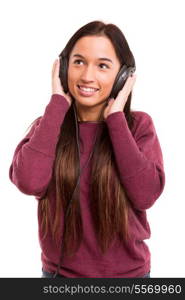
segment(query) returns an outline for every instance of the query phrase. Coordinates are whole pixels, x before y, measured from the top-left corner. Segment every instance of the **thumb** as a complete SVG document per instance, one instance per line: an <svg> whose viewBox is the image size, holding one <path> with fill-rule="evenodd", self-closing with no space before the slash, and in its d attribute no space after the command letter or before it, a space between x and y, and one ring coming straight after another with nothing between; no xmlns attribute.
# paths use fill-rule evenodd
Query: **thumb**
<svg viewBox="0 0 185 300"><path fill-rule="evenodd" d="M115 99L114 98L110 98L109 100L108 98L108 106L112 104L113 103Z"/></svg>

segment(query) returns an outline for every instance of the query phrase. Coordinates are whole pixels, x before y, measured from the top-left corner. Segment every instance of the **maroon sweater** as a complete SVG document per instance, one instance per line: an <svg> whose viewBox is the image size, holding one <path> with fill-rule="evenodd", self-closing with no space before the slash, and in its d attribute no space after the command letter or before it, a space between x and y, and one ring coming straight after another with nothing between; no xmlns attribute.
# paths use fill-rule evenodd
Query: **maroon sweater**
<svg viewBox="0 0 185 300"><path fill-rule="evenodd" d="M98 277L103 278L110 277L114 278L141 277L150 270L151 266L150 253L149 249L144 240L150 238L150 227L147 220L146 210L151 207L163 191L165 183L165 176L163 166L163 158L158 138L153 123L152 119L147 113L139 111L133 111L135 118L135 122L131 132L128 127L124 112L115 112L109 115L105 121L113 147L114 154L120 178L120 181L123 185L132 204L132 208L129 214L129 223L131 234L131 239L127 245L120 243L116 239L105 255L102 255L99 249L92 220L91 212L88 205L89 197L89 183L87 179L90 177L90 165L83 171L80 181L80 201L83 229L83 241L75 255L62 261L59 273L65 277ZM60 127L69 108L67 100L62 95L54 94L46 108L43 116L38 120L25 137L17 146L9 172L10 178L20 191L28 195L34 195L38 201L45 193L52 174L52 170L55 157L55 151L60 132ZM43 269L49 272L55 272L60 256L60 249L56 247L51 238L51 233L48 234L46 239L42 239L41 224L40 219L38 214L39 234L39 239L42 252L41 256L42 260ZM93 137L97 128L101 130L103 122L86 122L79 122L80 144L81 149L80 154L80 160L81 166L87 160L92 149ZM55 200L55 191L53 191L53 199L50 199L53 204Z"/></svg>

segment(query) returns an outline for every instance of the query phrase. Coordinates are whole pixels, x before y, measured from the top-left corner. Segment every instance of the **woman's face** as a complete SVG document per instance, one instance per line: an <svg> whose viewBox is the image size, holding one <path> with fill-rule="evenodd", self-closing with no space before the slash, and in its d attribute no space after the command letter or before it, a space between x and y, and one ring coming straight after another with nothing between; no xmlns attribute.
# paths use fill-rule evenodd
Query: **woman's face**
<svg viewBox="0 0 185 300"><path fill-rule="evenodd" d="M78 40L73 48L69 58L68 77L68 84L69 90L72 95L75 99L79 105L86 106L90 107L95 106L105 101L108 97L112 89L115 78L120 68L120 63L117 57L113 46L111 42L107 37L103 36L85 36Z"/></svg>

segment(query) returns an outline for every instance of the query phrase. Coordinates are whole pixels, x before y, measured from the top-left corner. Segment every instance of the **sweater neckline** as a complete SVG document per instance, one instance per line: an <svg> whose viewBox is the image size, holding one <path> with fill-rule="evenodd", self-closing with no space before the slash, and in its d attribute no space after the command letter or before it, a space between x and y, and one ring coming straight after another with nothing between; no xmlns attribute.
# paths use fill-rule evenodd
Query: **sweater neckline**
<svg viewBox="0 0 185 300"><path fill-rule="evenodd" d="M78 121L79 124L100 124L104 122L105 121Z"/></svg>

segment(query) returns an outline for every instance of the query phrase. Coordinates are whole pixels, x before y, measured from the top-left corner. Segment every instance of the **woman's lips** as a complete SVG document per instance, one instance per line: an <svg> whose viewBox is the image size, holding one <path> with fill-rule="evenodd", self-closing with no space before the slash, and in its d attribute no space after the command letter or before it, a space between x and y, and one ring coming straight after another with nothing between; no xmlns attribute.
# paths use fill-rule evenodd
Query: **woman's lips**
<svg viewBox="0 0 185 300"><path fill-rule="evenodd" d="M84 86L82 85L77 85L78 89L80 95L86 97L90 97L94 95L99 89L97 88Z"/></svg>

